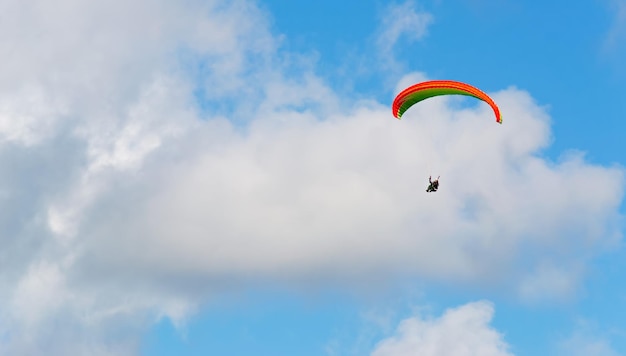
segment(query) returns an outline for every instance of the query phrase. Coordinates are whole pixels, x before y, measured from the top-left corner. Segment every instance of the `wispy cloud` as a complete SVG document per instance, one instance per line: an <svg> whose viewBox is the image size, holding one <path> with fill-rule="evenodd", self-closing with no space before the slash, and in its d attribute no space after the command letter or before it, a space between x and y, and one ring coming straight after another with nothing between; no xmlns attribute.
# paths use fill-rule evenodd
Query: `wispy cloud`
<svg viewBox="0 0 626 356"><path fill-rule="evenodd" d="M395 63L394 50L399 41L403 39L410 43L421 39L427 35L429 26L434 22L434 17L429 13L418 10L416 4L412 1L407 1L403 3L389 5L383 12L376 42L381 56L390 65Z"/></svg>
<svg viewBox="0 0 626 356"><path fill-rule="evenodd" d="M609 7L613 16L613 22L606 36L604 43L604 50L607 52L614 52L624 50L624 44L626 40L626 1L622 0L609 0Z"/></svg>
<svg viewBox="0 0 626 356"><path fill-rule="evenodd" d="M558 355L565 355L578 356L587 355L610 356L616 356L621 355L612 346L608 333L603 332L592 322L588 320L579 320L576 325L575 329L570 336L560 341L557 348Z"/></svg>

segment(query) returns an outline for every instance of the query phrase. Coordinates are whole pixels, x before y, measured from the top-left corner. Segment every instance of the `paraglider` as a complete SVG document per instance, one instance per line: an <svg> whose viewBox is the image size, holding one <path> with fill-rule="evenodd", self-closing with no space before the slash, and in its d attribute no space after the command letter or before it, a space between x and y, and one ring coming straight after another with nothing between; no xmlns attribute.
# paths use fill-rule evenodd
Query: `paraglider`
<svg viewBox="0 0 626 356"><path fill-rule="evenodd" d="M502 124L502 119L500 111L495 102L485 93L479 89L468 84L456 81L446 80L434 80L427 81L410 86L398 94L393 101L392 110L393 116L399 119L410 107L423 100L436 96L445 95L464 95L473 97L483 101L491 107L495 115L496 122ZM436 192L439 187L439 177L433 181L431 175L429 178L429 185L425 192Z"/></svg>
<svg viewBox="0 0 626 356"><path fill-rule="evenodd" d="M456 81L446 80L434 80L420 83L410 86L398 94L394 100L392 110L394 117L400 119L403 114L413 105L421 101L435 96L446 95L462 95L471 96L483 101L490 105L493 110L498 123L502 124L502 118L498 107L494 101L485 93L479 89L468 84Z"/></svg>
<svg viewBox="0 0 626 356"><path fill-rule="evenodd" d="M426 188L426 192L435 192L438 190L439 184L439 177L440 179L439 175L436 180L432 181L432 176L430 176L429 179L429 185L427 189Z"/></svg>

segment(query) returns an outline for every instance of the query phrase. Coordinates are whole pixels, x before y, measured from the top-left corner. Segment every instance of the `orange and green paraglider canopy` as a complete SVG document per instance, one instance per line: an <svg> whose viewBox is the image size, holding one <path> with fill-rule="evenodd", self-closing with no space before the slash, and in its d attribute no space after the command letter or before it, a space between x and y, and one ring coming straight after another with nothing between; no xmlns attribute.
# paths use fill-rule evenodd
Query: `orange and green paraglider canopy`
<svg viewBox="0 0 626 356"><path fill-rule="evenodd" d="M462 82L446 80L434 80L420 83L410 86L397 95L393 103L392 110L394 116L399 119L411 106L421 101L431 97L443 95L462 95L471 96L483 101L490 105L493 110L496 117L496 121L501 124L502 118L498 107L494 101L486 94L477 88Z"/></svg>

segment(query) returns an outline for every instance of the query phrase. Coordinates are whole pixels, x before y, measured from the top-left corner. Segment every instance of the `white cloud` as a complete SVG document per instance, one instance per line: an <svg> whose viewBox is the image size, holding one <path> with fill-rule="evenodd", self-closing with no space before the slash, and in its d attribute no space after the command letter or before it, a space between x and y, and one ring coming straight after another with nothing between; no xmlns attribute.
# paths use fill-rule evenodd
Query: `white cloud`
<svg viewBox="0 0 626 356"><path fill-rule="evenodd" d="M424 12L420 12L416 10L416 5L411 1L407 1L401 4L392 4L385 9L381 25L381 32L378 39L378 44L381 50L386 51L392 50L400 38L404 36L410 41L414 41L422 39L427 33L428 26L432 24L433 18L431 14Z"/></svg>
<svg viewBox="0 0 626 356"><path fill-rule="evenodd" d="M5 18L0 24L0 53L5 57L0 73L0 162L4 168L0 176L0 202L3 212L0 222L0 295L3 302L0 310L0 354L134 354L137 350L140 332L161 315L176 319L186 316L195 301L163 291L147 291L149 287L123 290L123 278L109 273L110 280L80 279L81 266L74 261L89 238L84 233L85 214L93 204L133 179L141 170L142 164L158 150L166 154L173 142L199 122L192 93L195 83L188 81L197 72L186 62L189 54L205 59L204 76L218 82L243 82L240 72L251 70L247 62L250 53L260 56L273 46L272 38L266 30L262 14L247 2L195 1L177 4L166 1L104 1L86 2L67 0L51 3L44 1L23 2L6 0L0 2L0 10Z"/></svg>
<svg viewBox="0 0 626 356"><path fill-rule="evenodd" d="M183 275L189 272L208 278L226 277L233 282L251 277L301 281L334 278L356 280L399 270L432 278L475 280L516 284L523 296L535 298L572 293L581 274L579 264L619 236L617 209L622 199L622 170L589 165L578 155L565 156L561 163L546 162L535 154L550 141L547 116L524 93L512 89L495 95L505 114L505 125L496 125L488 108L450 110L447 100L434 100L414 109L404 121L391 120L387 107L365 107L320 121L311 113L277 112L269 116L256 118L244 132L226 122L209 122L177 145L180 154L156 160L144 167L141 179L96 205L84 232L93 239L85 247L90 263L120 263L130 269L145 265ZM435 195L424 195L424 182L430 173L442 175L442 189ZM547 268L544 261L556 258L563 269ZM592 182L601 188L592 192L585 188ZM552 283L555 277L567 283ZM133 253L142 248L140 257Z"/></svg>
<svg viewBox="0 0 626 356"><path fill-rule="evenodd" d="M509 347L502 334L489 325L493 316L494 310L490 303L482 301L467 304L457 308L449 309L439 318L431 318L413 317L402 321L397 329L396 334L379 342L371 355L376 356L399 356L418 355L422 356L437 355L445 355L456 356L473 355L496 356L513 355L509 351Z"/></svg>
<svg viewBox="0 0 626 356"><path fill-rule="evenodd" d="M180 320L215 293L270 281L295 287L338 282L348 286L401 274L433 279L475 281L510 287L537 298L550 276L561 275L569 282L552 294L574 290L586 260L619 237L617 210L624 194L622 169L591 165L579 154L564 156L561 162L548 162L538 154L551 142L548 116L526 93L512 88L494 94L504 114L505 124L496 126L486 105L462 108L462 101L436 98L414 107L401 122L392 118L389 107L374 101L345 102L306 65L292 63L278 55L264 15L248 2L91 1L23 2L0 1L5 20L0 25L0 53L6 60L0 70L0 164L5 168L0 171L0 300L11 301L0 306L0 354L34 354L53 348L60 354L131 354L137 350L137 334L161 316ZM441 192L426 196L424 183L429 173L442 175ZM428 21L414 12L404 24L418 25ZM394 42L410 26L404 25L386 35ZM542 267L548 259L564 267L556 272ZM586 189L592 181L599 187L592 192Z"/></svg>
<svg viewBox="0 0 626 356"><path fill-rule="evenodd" d="M407 1L400 4L390 4L383 12L384 16L382 19L376 42L382 57L393 64L394 60L393 52L399 40L403 38L410 42L416 41L421 39L427 34L429 26L433 23L434 19L432 15L426 12L418 11L413 1Z"/></svg>

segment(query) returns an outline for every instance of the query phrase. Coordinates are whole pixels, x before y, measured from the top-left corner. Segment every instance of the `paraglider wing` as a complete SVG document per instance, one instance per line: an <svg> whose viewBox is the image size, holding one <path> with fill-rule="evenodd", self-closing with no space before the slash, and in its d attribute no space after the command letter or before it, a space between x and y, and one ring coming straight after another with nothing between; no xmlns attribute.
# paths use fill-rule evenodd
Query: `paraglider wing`
<svg viewBox="0 0 626 356"><path fill-rule="evenodd" d="M483 101L490 105L493 110L496 117L496 121L501 124L502 118L499 109L496 104L487 94L476 88L468 84L456 81L442 80L435 80L433 81L428 81L416 84L407 88L397 95L393 103L392 110L394 116L399 119L411 106L421 101L431 97L442 95L462 95L471 96Z"/></svg>

